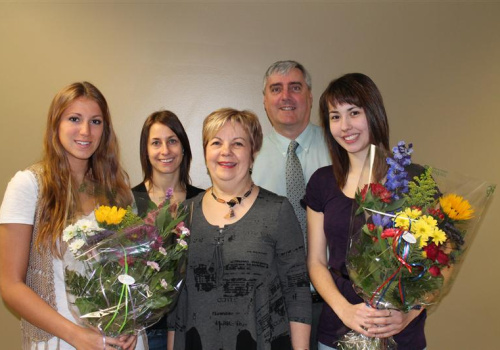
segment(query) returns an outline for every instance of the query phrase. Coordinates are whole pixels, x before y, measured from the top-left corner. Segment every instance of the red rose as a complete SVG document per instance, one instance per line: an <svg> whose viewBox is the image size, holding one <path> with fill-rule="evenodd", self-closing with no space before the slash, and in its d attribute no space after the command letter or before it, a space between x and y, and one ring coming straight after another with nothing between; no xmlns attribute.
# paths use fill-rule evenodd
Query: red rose
<svg viewBox="0 0 500 350"><path fill-rule="evenodd" d="M428 259L432 261L435 261L438 255L439 249L436 244L431 242L426 246L423 249L426 253Z"/></svg>
<svg viewBox="0 0 500 350"><path fill-rule="evenodd" d="M439 267L435 265L434 265L429 268L429 272L432 276L437 277L441 274L440 271Z"/></svg>
<svg viewBox="0 0 500 350"><path fill-rule="evenodd" d="M449 259L448 255L443 252L444 251L439 250L437 256L436 260L437 260L439 264L444 265L448 265L449 261Z"/></svg>
<svg viewBox="0 0 500 350"><path fill-rule="evenodd" d="M368 223L367 226L368 230L371 232L375 230L376 229L376 225L372 224L373 223Z"/></svg>

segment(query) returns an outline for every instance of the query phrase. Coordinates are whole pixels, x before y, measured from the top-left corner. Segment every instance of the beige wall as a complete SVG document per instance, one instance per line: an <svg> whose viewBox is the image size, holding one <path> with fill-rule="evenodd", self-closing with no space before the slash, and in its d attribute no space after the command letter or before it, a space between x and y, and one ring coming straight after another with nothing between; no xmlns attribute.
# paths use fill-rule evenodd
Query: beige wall
<svg viewBox="0 0 500 350"><path fill-rule="evenodd" d="M391 125L391 143L403 139L415 143L415 159L493 182L499 182L500 166L497 153L500 149L500 3L458 3L367 1L347 2L311 1L202 1L186 3L136 0L121 5L118 1L45 1L13 3L0 2L0 197L12 174L37 160L40 155L46 112L53 95L63 86L76 80L88 80L96 84L107 97L120 140L124 163L135 185L141 178L138 150L139 130L148 114L160 108L170 109L180 116L191 138L194 155L192 178L195 185L208 186L208 180L203 164L200 131L203 118L214 109L225 106L251 109L258 113L266 132L271 128L262 107L261 78L267 66L278 59L294 59L303 63L313 76L314 115L317 119L317 100L329 81L343 73L359 71L372 77L383 92ZM497 193L451 292L427 321L428 349L492 349L498 341L498 287L500 236L494 220L500 209ZM2 349L20 348L18 321L0 304L0 336Z"/></svg>

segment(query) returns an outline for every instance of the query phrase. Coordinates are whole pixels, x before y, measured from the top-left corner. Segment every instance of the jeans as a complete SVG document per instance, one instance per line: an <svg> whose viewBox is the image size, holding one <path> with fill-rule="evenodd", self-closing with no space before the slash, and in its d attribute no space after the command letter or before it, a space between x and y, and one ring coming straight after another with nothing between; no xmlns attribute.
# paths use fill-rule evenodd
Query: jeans
<svg viewBox="0 0 500 350"><path fill-rule="evenodd" d="M330 347L319 342L318 343L318 350L337 350L336 348ZM425 348L422 350L426 350L426 348Z"/></svg>
<svg viewBox="0 0 500 350"><path fill-rule="evenodd" d="M320 342L318 342L318 350L337 350L336 348L330 347Z"/></svg>
<svg viewBox="0 0 500 350"><path fill-rule="evenodd" d="M149 350L166 350L167 346L167 330L165 329L151 329L147 331L148 344Z"/></svg>

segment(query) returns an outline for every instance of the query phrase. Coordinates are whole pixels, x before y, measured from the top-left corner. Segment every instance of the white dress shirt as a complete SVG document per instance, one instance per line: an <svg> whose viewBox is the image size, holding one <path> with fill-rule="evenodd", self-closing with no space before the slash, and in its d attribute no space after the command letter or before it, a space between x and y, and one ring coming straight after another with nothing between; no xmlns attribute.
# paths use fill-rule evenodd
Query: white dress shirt
<svg viewBox="0 0 500 350"><path fill-rule="evenodd" d="M254 163L252 177L255 184L283 196L286 196L286 183L285 176L287 152L288 146L291 140L279 134L274 129L271 133L265 136L262 147ZM313 173L319 168L324 166L331 165L331 161L327 145L324 139L322 127L309 123L305 130L295 139L299 144L296 152L303 170L306 185Z"/></svg>

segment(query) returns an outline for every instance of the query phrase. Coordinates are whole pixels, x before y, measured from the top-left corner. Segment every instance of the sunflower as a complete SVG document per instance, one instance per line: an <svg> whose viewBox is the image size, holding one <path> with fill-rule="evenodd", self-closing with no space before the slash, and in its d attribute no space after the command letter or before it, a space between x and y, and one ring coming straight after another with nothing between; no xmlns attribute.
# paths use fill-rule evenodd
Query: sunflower
<svg viewBox="0 0 500 350"><path fill-rule="evenodd" d="M96 219L99 223L104 223L108 225L116 225L120 224L122 220L126 213L126 210L122 208L118 208L115 206L111 207L107 206L101 206L95 211L95 215Z"/></svg>
<svg viewBox="0 0 500 350"><path fill-rule="evenodd" d="M474 211L468 201L462 197L458 195L454 194L449 194L444 196L439 199L442 211L452 220L468 220L472 218Z"/></svg>

